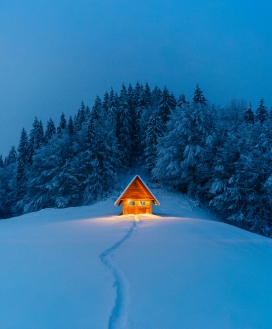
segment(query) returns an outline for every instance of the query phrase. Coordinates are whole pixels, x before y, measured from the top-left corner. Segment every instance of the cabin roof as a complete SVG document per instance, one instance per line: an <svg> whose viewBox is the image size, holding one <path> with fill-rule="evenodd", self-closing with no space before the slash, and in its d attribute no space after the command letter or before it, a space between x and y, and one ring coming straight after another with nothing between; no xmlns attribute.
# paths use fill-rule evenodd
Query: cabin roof
<svg viewBox="0 0 272 329"><path fill-rule="evenodd" d="M145 190L144 193L143 198L149 197L148 198L151 200L157 205L160 205L159 201L157 199L154 195L149 189L142 179L139 175L136 175L131 181L125 189L121 194L114 204L115 206L119 206L123 200L126 196L125 196L127 193L132 184L136 181L139 180L139 181L141 185L144 189ZM133 199L133 196L130 197Z"/></svg>

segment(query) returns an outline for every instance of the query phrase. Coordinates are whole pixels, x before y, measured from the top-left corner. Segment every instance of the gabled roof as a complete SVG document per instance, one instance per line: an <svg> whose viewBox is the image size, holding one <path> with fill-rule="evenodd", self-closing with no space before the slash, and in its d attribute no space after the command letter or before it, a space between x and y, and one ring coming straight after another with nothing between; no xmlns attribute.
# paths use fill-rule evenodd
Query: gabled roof
<svg viewBox="0 0 272 329"><path fill-rule="evenodd" d="M139 196L136 194L140 192L140 198L147 199L149 199L153 201L155 205L160 205L159 201L157 199L144 182L140 177L139 175L136 175L121 194L114 204L116 205L114 206L119 206L123 200L124 198L128 197L133 199L134 198L139 199Z"/></svg>

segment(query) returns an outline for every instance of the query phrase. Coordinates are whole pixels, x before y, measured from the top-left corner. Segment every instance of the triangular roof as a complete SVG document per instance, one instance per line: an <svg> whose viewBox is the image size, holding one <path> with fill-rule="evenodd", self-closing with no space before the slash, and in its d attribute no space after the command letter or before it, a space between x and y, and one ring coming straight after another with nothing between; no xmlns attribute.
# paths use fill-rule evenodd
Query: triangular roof
<svg viewBox="0 0 272 329"><path fill-rule="evenodd" d="M159 201L157 199L144 182L140 177L139 175L136 175L121 194L114 204L116 205L114 206L119 206L123 200L123 199L127 198L138 199L149 199L153 201L155 205L160 205ZM139 190L140 192L140 198L139 195Z"/></svg>

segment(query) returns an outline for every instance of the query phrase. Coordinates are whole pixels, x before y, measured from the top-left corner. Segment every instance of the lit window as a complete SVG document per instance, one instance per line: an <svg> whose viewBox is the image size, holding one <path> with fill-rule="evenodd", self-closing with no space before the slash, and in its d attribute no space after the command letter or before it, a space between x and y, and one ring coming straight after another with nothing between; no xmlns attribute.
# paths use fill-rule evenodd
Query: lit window
<svg viewBox="0 0 272 329"><path fill-rule="evenodd" d="M146 205L146 201L140 201L140 205L143 206L145 206Z"/></svg>
<svg viewBox="0 0 272 329"><path fill-rule="evenodd" d="M128 205L131 206L135 206L136 202L135 204L135 201L128 201Z"/></svg>

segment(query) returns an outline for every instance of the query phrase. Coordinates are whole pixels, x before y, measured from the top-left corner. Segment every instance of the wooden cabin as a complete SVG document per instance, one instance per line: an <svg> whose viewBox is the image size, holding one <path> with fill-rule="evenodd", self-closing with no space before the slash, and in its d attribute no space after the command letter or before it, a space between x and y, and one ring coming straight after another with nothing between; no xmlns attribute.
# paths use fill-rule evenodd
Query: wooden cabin
<svg viewBox="0 0 272 329"><path fill-rule="evenodd" d="M146 213L148 214L152 214L152 202L156 205L160 205L159 201L156 198L144 182L137 174L128 185L119 197L115 203L115 206L120 206L121 203L123 203L123 207L122 212L123 215L130 214L142 214Z"/></svg>

